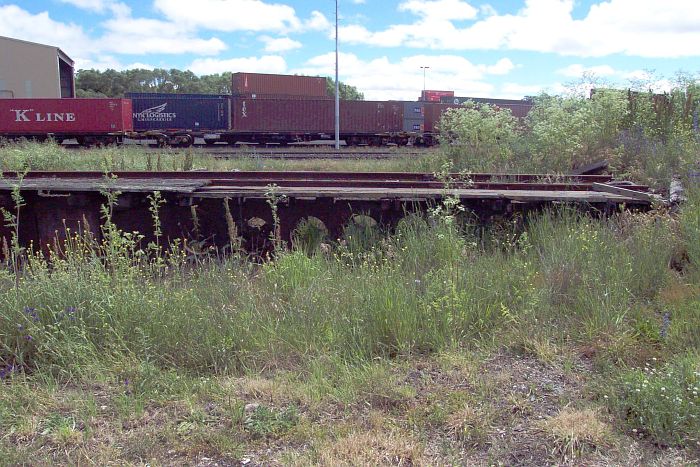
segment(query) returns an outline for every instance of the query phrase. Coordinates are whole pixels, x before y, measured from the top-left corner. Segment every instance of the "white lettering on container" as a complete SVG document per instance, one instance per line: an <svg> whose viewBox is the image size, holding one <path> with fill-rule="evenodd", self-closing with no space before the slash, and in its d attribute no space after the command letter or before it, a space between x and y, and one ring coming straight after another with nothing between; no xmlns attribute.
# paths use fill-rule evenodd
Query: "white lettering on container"
<svg viewBox="0 0 700 467"><path fill-rule="evenodd" d="M167 105L167 103L163 104L146 109L140 112L134 112L133 117L136 121L141 122L171 122L177 118L177 114L174 112L164 112Z"/></svg>
<svg viewBox="0 0 700 467"><path fill-rule="evenodd" d="M29 113L34 111L34 109L12 109L10 111L15 113L15 122L29 122L33 121L38 122L72 122L76 121L76 114L71 112L65 113L47 112L43 113L41 112Z"/></svg>

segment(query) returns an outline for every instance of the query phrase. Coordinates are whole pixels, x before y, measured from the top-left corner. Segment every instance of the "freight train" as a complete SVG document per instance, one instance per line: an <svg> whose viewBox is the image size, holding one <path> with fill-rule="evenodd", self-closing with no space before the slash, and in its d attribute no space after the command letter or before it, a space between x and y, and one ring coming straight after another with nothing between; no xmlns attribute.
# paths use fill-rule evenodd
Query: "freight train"
<svg viewBox="0 0 700 467"><path fill-rule="evenodd" d="M0 138L13 139L22 137L39 139L50 138L60 142L67 139L75 139L81 145L122 143L126 138L152 140L158 145L191 146L199 137L207 144L273 144L310 143L334 140L334 100L327 94L325 78L299 76L234 73L232 79L232 95L128 93L124 99L0 99ZM340 101L340 137L346 145L435 145L436 124L445 110L463 105L468 98L455 97L453 92L432 91L424 92L420 101ZM470 99L510 109L516 117L524 117L532 106L532 102L491 99Z"/></svg>

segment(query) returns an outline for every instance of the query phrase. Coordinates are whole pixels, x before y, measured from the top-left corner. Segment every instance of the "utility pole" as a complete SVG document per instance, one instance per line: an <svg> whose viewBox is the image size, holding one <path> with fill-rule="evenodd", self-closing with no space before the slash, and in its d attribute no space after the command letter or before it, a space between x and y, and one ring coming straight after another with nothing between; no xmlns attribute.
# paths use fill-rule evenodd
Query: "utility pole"
<svg viewBox="0 0 700 467"><path fill-rule="evenodd" d="M340 120L339 97L339 85L338 47L338 0L336 0L335 5L335 149L339 151L340 145Z"/></svg>
<svg viewBox="0 0 700 467"><path fill-rule="evenodd" d="M421 97L425 98L426 82L426 70L430 68L429 66L420 66L420 67L423 71L423 96Z"/></svg>

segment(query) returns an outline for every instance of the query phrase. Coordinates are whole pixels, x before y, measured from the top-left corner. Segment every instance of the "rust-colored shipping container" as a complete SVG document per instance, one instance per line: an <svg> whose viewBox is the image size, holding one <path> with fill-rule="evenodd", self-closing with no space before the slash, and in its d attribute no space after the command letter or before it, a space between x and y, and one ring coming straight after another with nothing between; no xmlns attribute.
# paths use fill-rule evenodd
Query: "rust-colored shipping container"
<svg viewBox="0 0 700 467"><path fill-rule="evenodd" d="M430 133L436 133L437 129L436 127L442 114L449 108L459 108L461 105L449 104L434 103L426 103L424 109L424 131Z"/></svg>
<svg viewBox="0 0 700 467"><path fill-rule="evenodd" d="M532 100L495 99L489 98L459 97L444 97L440 99L442 103L458 104L463 105L469 101L471 101L478 105L481 104L487 104L497 108L506 108L511 110L512 115L518 118L525 118L535 104Z"/></svg>
<svg viewBox="0 0 700 467"><path fill-rule="evenodd" d="M258 100L265 99L275 99L298 100L332 100L335 98L329 95L325 96L294 95L274 94L265 94L246 93L242 94L234 94L233 97L249 99L254 99Z"/></svg>
<svg viewBox="0 0 700 467"><path fill-rule="evenodd" d="M280 133L293 132L304 133L329 132L333 131L334 101L324 100L256 99L234 97L232 101L231 111L232 117L232 129L236 132L243 132Z"/></svg>
<svg viewBox="0 0 700 467"><path fill-rule="evenodd" d="M334 133L334 101L328 100L250 99L235 97L232 101L233 132L290 133ZM383 102L371 101L340 101L340 130L344 133L357 133L368 134L392 132L401 132L403 124L403 103L394 101Z"/></svg>
<svg viewBox="0 0 700 467"><path fill-rule="evenodd" d="M340 106L340 124L341 132L348 133L384 133L401 132L403 128L404 104L398 101L341 101Z"/></svg>
<svg viewBox="0 0 700 467"><path fill-rule="evenodd" d="M323 98L328 97L326 82L326 78L305 76L252 73L241 72L232 74L232 94L250 97L254 95L258 98L265 96L273 98L277 96L301 96Z"/></svg>
<svg viewBox="0 0 700 467"><path fill-rule="evenodd" d="M133 131L131 99L21 99L0 99L0 135L13 136L38 136L50 134L61 135L98 135Z"/></svg>
<svg viewBox="0 0 700 467"><path fill-rule="evenodd" d="M445 97L454 97L454 91L427 90L423 90L421 94L421 101L430 102L441 102L441 99Z"/></svg>

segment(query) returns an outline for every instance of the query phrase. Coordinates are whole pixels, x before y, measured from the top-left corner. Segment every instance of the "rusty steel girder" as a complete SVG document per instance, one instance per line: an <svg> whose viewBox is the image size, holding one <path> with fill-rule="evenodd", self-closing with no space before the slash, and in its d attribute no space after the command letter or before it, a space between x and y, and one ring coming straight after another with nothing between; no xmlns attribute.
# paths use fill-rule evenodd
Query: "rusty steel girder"
<svg viewBox="0 0 700 467"><path fill-rule="evenodd" d="M230 244L231 221L248 251L267 249L273 231L274 211L276 215L281 239L290 242L299 223L312 218L323 227L330 241L341 238L345 226L358 214L371 219L373 225L393 226L408 213L425 210L448 196L455 197L478 218L486 221L494 216L535 209L554 204L571 203L607 213L622 206L645 209L652 205L647 187L633 184L617 186L609 175L556 176L535 174L454 174L442 180L425 173L275 172L118 172L107 175L97 172L32 172L25 174L6 172L0 180L0 207L19 216L19 240L22 245L45 249L71 232L88 230L99 237L103 214L101 209L107 202L106 193L112 193L116 200L112 210L112 221L123 231L137 231L152 241L154 233L150 196L157 191L164 202L158 209L163 241L185 238L220 248ZM12 233L8 224L0 227L0 235L9 240ZM21 193L23 201L18 211L12 195L13 191Z"/></svg>

